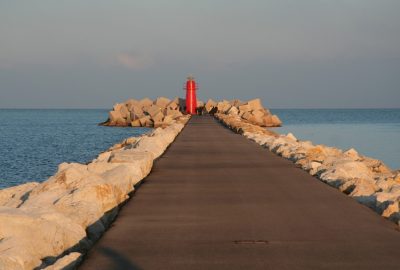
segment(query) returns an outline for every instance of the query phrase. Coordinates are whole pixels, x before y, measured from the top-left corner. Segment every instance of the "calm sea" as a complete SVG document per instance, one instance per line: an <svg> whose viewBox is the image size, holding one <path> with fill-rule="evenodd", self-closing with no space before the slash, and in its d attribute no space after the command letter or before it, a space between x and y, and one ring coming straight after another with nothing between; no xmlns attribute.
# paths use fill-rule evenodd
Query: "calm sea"
<svg viewBox="0 0 400 270"><path fill-rule="evenodd" d="M360 153L367 156L381 160L387 165L393 169L400 169L400 109L275 109L271 112L278 115L283 122L284 126L275 130L281 133L285 133L292 132L298 139L305 140L309 140L316 144L323 144L337 147L343 149L354 148Z"/></svg>
<svg viewBox="0 0 400 270"><path fill-rule="evenodd" d="M107 119L107 110L26 110L0 109L0 188L12 186L31 181L43 181L56 172L58 164L64 162L76 162L85 163L96 157L98 153L106 149L125 138L138 135L151 130L146 128L115 128L98 126L97 124Z"/></svg>
<svg viewBox="0 0 400 270"><path fill-rule="evenodd" d="M139 135L150 130L145 128L116 128L97 126L98 123L104 121L107 117L107 110L16 110L0 109L0 188L16 185L30 181L43 181L56 172L58 164L62 162L76 162L85 163L96 157L98 153L127 137ZM363 109L347 110L337 109L333 110L323 109L276 109L271 112L278 114L285 126L276 130L281 133L293 132L299 139L310 140L317 144L324 144L345 149L353 147L362 154L382 160L393 169L400 168L400 109Z"/></svg>

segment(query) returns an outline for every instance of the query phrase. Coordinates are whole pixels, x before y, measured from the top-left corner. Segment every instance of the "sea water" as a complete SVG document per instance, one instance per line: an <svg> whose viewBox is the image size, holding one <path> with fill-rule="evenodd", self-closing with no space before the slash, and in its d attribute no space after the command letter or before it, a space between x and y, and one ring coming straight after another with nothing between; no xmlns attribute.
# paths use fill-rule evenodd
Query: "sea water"
<svg viewBox="0 0 400 270"><path fill-rule="evenodd" d="M140 135L151 130L147 128L122 128L97 126L107 118L107 110L34 110L0 109L0 188L12 186L31 181L43 181L56 172L58 164L65 162L74 162L85 163L95 158L100 152L105 150L114 144L128 137ZM400 109L273 109L272 112L278 115L283 122L283 127L274 129L280 133L293 132L297 138L303 140L310 140L315 144L323 144L343 149L354 148L364 155L381 160L393 169L400 169Z"/></svg>
<svg viewBox="0 0 400 270"><path fill-rule="evenodd" d="M351 148L356 149L360 154L381 160L392 169L400 169L400 109L273 109L272 113L277 114L283 122L283 127L274 129L280 133L285 134L289 132L293 133L298 139L311 141L315 144L323 144L336 147L345 150Z"/></svg>
<svg viewBox="0 0 400 270"><path fill-rule="evenodd" d="M105 121L108 115L107 110L61 110L0 109L0 188L12 186L31 181L43 181L56 172L59 164L63 162L73 162L86 163L95 158L100 152L105 150L114 144L128 137L140 135L151 130L147 128L113 127L98 126L98 123Z"/></svg>

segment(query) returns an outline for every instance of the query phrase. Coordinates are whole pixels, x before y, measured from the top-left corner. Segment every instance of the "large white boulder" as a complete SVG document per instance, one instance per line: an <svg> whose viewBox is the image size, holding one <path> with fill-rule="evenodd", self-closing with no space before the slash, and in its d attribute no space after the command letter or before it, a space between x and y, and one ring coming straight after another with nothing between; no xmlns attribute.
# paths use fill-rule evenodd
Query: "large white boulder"
<svg viewBox="0 0 400 270"><path fill-rule="evenodd" d="M37 186L31 191L28 199L23 203L22 207L30 207L35 206L40 207L44 205L52 205L55 201L59 199L66 194L68 194L73 190L75 190L87 183L93 182L101 179L98 175L91 173L87 170L87 165L80 164L76 163L63 163L59 165L59 169L57 173L46 181L42 183Z"/></svg>
<svg viewBox="0 0 400 270"><path fill-rule="evenodd" d="M32 269L38 267L42 264L42 259L46 257L56 257L65 250L73 247L86 237L85 229L73 222L67 217L51 209L37 208L21 209L17 208L0 207L0 234L2 238L0 245L0 269Z"/></svg>
<svg viewBox="0 0 400 270"><path fill-rule="evenodd" d="M335 187L338 187L345 183L346 181L358 178L364 179L369 181L373 179L373 175L366 165L361 162L345 159L338 159L320 175L320 179Z"/></svg>
<svg viewBox="0 0 400 270"><path fill-rule="evenodd" d="M155 118L153 117L159 113L161 113L162 115L162 111L163 109L157 105L154 104L150 106L144 108L144 110L147 114L151 116L151 118Z"/></svg>
<svg viewBox="0 0 400 270"><path fill-rule="evenodd" d="M258 98L256 99L254 99L247 102L247 103L253 111L254 110L262 110L264 108L260 99Z"/></svg>
<svg viewBox="0 0 400 270"><path fill-rule="evenodd" d="M76 269L76 268L82 259L82 254L78 252L71 252L70 254L66 255L59 259L53 264L43 269L44 270L71 270Z"/></svg>
<svg viewBox="0 0 400 270"><path fill-rule="evenodd" d="M110 111L109 113L109 117L110 125L123 126L127 124L126 121L121 114L121 112L119 111Z"/></svg>
<svg viewBox="0 0 400 270"><path fill-rule="evenodd" d="M0 206L17 207L25 201L28 197L31 190L40 184L36 182L29 182L24 184L12 187L7 188L0 190Z"/></svg>
<svg viewBox="0 0 400 270"><path fill-rule="evenodd" d="M158 97L154 102L154 104L158 106L159 107L164 108L168 107L167 106L171 101L171 100L165 97Z"/></svg>
<svg viewBox="0 0 400 270"><path fill-rule="evenodd" d="M153 163L154 155L149 151L144 150L140 150L138 146L139 146L141 141L150 137L143 137L138 143L136 148L124 150L116 151L112 153L110 157L109 162L113 164L118 163L129 163L129 165L137 170L136 174L140 175L141 177L145 177L150 171L152 167ZM111 170L109 169L101 172L104 173ZM103 166L109 166L108 164ZM114 168L110 168L114 171ZM90 164L89 167L90 169Z"/></svg>
<svg viewBox="0 0 400 270"><path fill-rule="evenodd" d="M392 221L400 225L400 201L398 200L396 200L388 205L386 209L383 211L382 216L387 218Z"/></svg>
<svg viewBox="0 0 400 270"><path fill-rule="evenodd" d="M141 107L135 105L130 108L130 120L133 121L137 120L144 116L144 113Z"/></svg>
<svg viewBox="0 0 400 270"><path fill-rule="evenodd" d="M143 98L143 99L139 101L140 105L142 108L147 106L151 106L153 103L153 101L151 99L147 98Z"/></svg>
<svg viewBox="0 0 400 270"><path fill-rule="evenodd" d="M127 104L122 103L118 103L114 105L113 110L113 111L118 112L119 112L122 117L126 119L129 113L129 111L126 105Z"/></svg>

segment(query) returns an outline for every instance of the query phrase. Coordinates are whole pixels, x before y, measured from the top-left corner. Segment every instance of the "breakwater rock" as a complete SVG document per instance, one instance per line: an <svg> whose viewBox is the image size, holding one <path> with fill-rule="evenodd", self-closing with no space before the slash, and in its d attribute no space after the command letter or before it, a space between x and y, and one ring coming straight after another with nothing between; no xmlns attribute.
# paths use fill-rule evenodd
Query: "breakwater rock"
<svg viewBox="0 0 400 270"><path fill-rule="evenodd" d="M121 126L144 127L156 127L167 126L174 120L182 116L185 100L177 98L171 100L164 97L159 97L155 100L153 100L146 98L140 100L130 99L124 102L115 104L109 114L108 120L100 125L111 126Z"/></svg>
<svg viewBox="0 0 400 270"><path fill-rule="evenodd" d="M57 173L42 183L35 182L0 190L0 269L62 269L75 266L82 256L104 232L115 218L121 205L126 201L137 186L151 171L154 160L162 154L183 128L190 116L179 116L164 128L157 128L149 134L129 138L98 155L96 159L87 164L71 163L60 163Z"/></svg>
<svg viewBox="0 0 400 270"><path fill-rule="evenodd" d="M261 100L257 98L249 101L245 102L239 100L235 100L229 101L225 100L218 102L212 100L208 100L204 108L206 112L213 114L217 113L230 115L235 116L239 116L243 120L249 123L264 127L277 127L282 125L282 123L278 116L274 115L267 109L263 107Z"/></svg>
<svg viewBox="0 0 400 270"><path fill-rule="evenodd" d="M351 149L344 151L340 149L323 145L314 145L309 141L300 141L292 134L284 135L280 135L244 121L240 116L220 113L214 115L225 125L236 132L241 134L273 152L281 156L290 160L306 171L320 180L336 188L377 212L379 214L400 225L400 170L393 171L382 162L359 154L355 149Z"/></svg>
<svg viewBox="0 0 400 270"><path fill-rule="evenodd" d="M121 126L144 127L156 127L165 126L171 123L175 119L185 114L185 99L177 98L171 100L164 97L159 97L154 100L146 98L140 100L130 99L124 102L115 104L110 112L107 121L100 124L106 126ZM266 127L277 127L283 125L278 116L274 115L266 108L262 104L261 100L257 98L247 101L233 100L229 101L225 100L219 102L209 99L205 104L201 101L197 101L197 109L199 113L208 113L212 114L217 113L240 116L243 120L256 125Z"/></svg>

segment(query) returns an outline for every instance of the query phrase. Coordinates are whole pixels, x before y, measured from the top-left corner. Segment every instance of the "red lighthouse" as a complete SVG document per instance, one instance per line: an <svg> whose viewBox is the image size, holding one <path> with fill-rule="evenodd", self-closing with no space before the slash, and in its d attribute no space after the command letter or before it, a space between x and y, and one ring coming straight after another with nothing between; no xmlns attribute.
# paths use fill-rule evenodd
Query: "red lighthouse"
<svg viewBox="0 0 400 270"><path fill-rule="evenodd" d="M196 88L196 83L193 76L189 76L187 77L186 88L186 112L189 114L196 114L197 101L196 94L197 86Z"/></svg>

